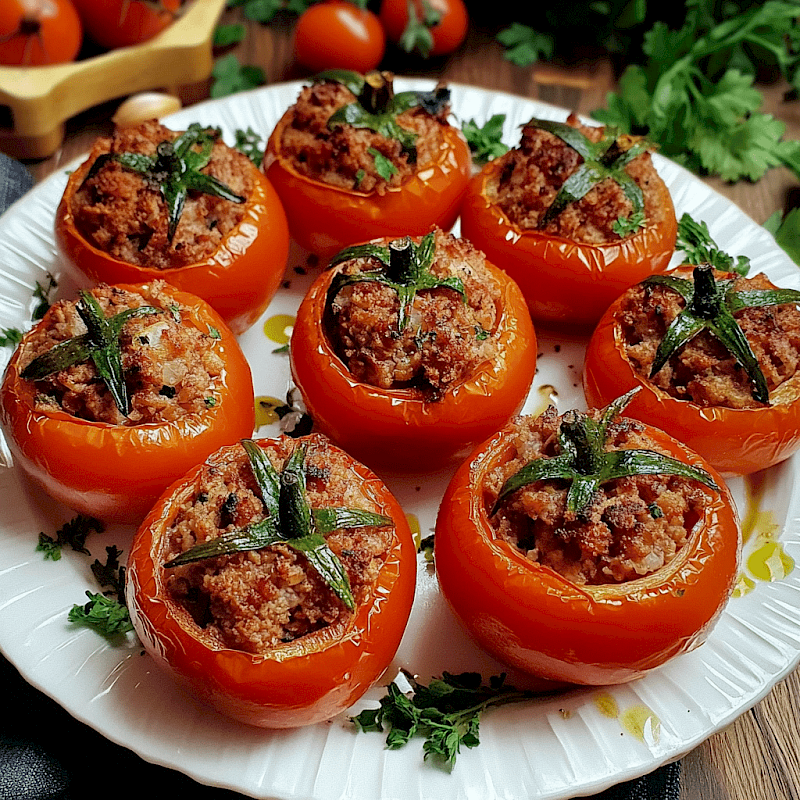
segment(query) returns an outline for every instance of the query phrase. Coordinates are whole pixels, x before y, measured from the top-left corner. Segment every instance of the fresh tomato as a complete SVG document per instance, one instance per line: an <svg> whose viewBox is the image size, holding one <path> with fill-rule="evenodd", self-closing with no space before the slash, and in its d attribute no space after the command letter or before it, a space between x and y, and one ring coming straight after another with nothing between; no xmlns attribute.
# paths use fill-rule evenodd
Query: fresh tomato
<svg viewBox="0 0 800 800"><path fill-rule="evenodd" d="M491 469L513 457L512 435L507 427L488 440L457 471L445 492L438 515L435 534L435 564L440 587L451 608L480 647L509 666L552 681L591 685L613 684L629 681L702 643L721 612L731 592L737 572L740 540L737 514L730 493L705 460L656 428L645 428L667 455L707 470L720 487L719 493L697 484L709 496L706 510L687 542L670 562L652 574L620 584L576 585L548 567L528 559L516 547L497 537L488 517L485 483Z"/></svg>
<svg viewBox="0 0 800 800"><path fill-rule="evenodd" d="M655 195L654 204L664 210L661 223L649 225L631 236L611 244L583 244L532 230L523 230L511 223L491 198L487 187L495 183L502 166L498 159L486 165L471 181L464 198L461 220L462 233L486 253L488 258L500 265L517 281L525 296L534 320L562 327L589 329L595 325L607 307L627 288L649 275L666 269L673 253L677 234L677 222L669 189L660 180L651 187Z"/></svg>
<svg viewBox="0 0 800 800"><path fill-rule="evenodd" d="M173 22L181 6L181 0L72 0L83 22L87 36L97 44L107 49L111 49L139 44L154 37Z"/></svg>
<svg viewBox="0 0 800 800"><path fill-rule="evenodd" d="M70 0L4 0L0 5L0 64L9 65L36 66L70 62L76 58L82 42L82 26L77 12Z"/></svg>
<svg viewBox="0 0 800 800"><path fill-rule="evenodd" d="M317 181L296 171L290 158L281 151L281 142L285 128L291 124L293 112L290 108L283 116L269 138L264 164L267 176L280 197L287 216L292 237L302 246L327 260L346 246L380 237L425 234L435 225L445 230L452 228L458 216L460 203L470 175L471 155L464 137L457 128L448 125L442 128L440 149L435 159L398 187L392 187L383 194L347 190Z"/></svg>
<svg viewBox="0 0 800 800"><path fill-rule="evenodd" d="M413 389L383 389L357 381L336 354L326 332L323 321L329 290L339 268L324 271L312 285L299 308L290 343L290 362L293 377L316 429L327 435L342 448L375 469L427 471L465 456L474 445L506 423L523 405L535 375L537 350L535 333L519 288L503 272L487 262L487 267L501 288L497 329L499 352L495 362L484 364L467 380L448 389L439 400L426 401Z"/></svg>
<svg viewBox="0 0 800 800"><path fill-rule="evenodd" d="M202 464L189 471L162 496L135 535L128 559L126 600L139 638L156 663L215 709L244 723L270 728L290 728L327 720L352 705L372 684L392 661L410 614L416 580L416 552L404 512L384 483L362 465L350 458L349 470L353 476L353 497L358 497L394 521L394 540L372 588L347 621L338 622L258 655L215 645L171 596L165 585L165 534L180 505L195 498ZM231 458L238 445L215 452L205 463L213 466ZM266 451L277 446L277 440L261 440L255 443ZM313 435L297 441L312 442L320 437Z"/></svg>
<svg viewBox="0 0 800 800"><path fill-rule="evenodd" d="M628 408L628 415L663 428L705 457L716 469L726 476L749 474L769 467L786 459L800 447L800 400L795 393L785 401L755 408L735 409L718 406L708 407L673 397L639 374L625 355L625 343L621 327L617 321L622 298L618 298L606 311L590 339L585 358L583 381L587 403L601 405L636 386L642 387ZM690 277L692 268L683 267L669 273L677 276Z"/></svg>
<svg viewBox="0 0 800 800"><path fill-rule="evenodd" d="M96 247L85 239L77 228L70 204L99 154L100 148L96 146L89 157L70 177L57 212L55 227L56 240L61 252L67 261L94 281L112 283L146 282L163 279L180 289L200 296L216 309L235 333L240 334L255 322L271 300L281 283L288 258L289 236L286 217L276 192L255 164L249 167L253 174L254 190L247 200L243 221L227 235L217 250L208 258L187 266L168 269L149 268L122 261Z"/></svg>
<svg viewBox="0 0 800 800"><path fill-rule="evenodd" d="M294 53L297 60L304 67L315 72L336 68L352 70L363 73L376 68L383 57L385 49L385 34L377 16L366 8L361 8L344 0L330 0L310 6L299 18L294 31Z"/></svg>
<svg viewBox="0 0 800 800"><path fill-rule="evenodd" d="M450 53L457 49L466 37L469 21L466 6L462 0L383 0L380 7L379 17L389 39L407 52L416 52L425 57L442 55Z"/></svg>
<svg viewBox="0 0 800 800"><path fill-rule="evenodd" d="M50 496L78 512L112 522L139 523L165 487L217 448L251 434L254 426L254 399L250 369L235 337L220 317L206 302L191 294L166 286L165 291L185 309L184 319L205 333L214 328L220 334L214 348L226 365L213 390L216 402L198 414L188 414L172 422L134 426L121 426L77 418L61 410L36 410L34 384L21 378L20 349L11 357L0 390L0 423L16 463ZM136 292L143 289L143 285L124 285L119 287ZM47 325L52 308L39 325Z"/></svg>

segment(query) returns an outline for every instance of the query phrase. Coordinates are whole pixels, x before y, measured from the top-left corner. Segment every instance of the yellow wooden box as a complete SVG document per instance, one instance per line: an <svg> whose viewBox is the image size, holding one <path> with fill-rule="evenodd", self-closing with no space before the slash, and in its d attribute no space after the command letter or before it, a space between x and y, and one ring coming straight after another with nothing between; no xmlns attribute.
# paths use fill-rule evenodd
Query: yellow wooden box
<svg viewBox="0 0 800 800"><path fill-rule="evenodd" d="M62 143L67 119L95 105L142 91L158 89L174 92L180 86L208 79L213 67L213 32L227 0L194 0L180 17L156 37L140 45L113 50L98 56L72 63L37 67L0 67L0 107L11 120L10 127L0 127L0 150L14 157L33 159L50 157Z"/></svg>

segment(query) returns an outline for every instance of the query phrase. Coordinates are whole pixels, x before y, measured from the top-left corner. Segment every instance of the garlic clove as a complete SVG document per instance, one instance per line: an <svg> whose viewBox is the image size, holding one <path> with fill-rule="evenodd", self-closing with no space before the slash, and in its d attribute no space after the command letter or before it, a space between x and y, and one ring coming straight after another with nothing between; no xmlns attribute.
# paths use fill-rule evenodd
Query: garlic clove
<svg viewBox="0 0 800 800"><path fill-rule="evenodd" d="M121 127L136 125L150 119L157 119L180 110L182 106L180 99L172 95L155 92L146 92L130 96L119 106L112 119L115 124Z"/></svg>

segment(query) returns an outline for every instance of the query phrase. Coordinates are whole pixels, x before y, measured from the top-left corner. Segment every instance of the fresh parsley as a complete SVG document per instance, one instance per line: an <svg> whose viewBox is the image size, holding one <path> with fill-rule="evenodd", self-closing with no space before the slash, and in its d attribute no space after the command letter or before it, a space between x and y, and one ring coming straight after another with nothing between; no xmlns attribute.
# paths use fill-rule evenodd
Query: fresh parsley
<svg viewBox="0 0 800 800"><path fill-rule="evenodd" d="M235 147L249 158L256 166L261 167L263 161L264 149L264 144L262 136L249 127L245 130L237 129L235 133Z"/></svg>
<svg viewBox="0 0 800 800"><path fill-rule="evenodd" d="M240 23L232 23L234 24L220 25L215 28L213 36L213 45L216 47L227 47L240 42L245 38L246 33L246 29L244 25Z"/></svg>
<svg viewBox="0 0 800 800"><path fill-rule="evenodd" d="M63 546L69 546L72 550L85 554L89 554L86 544L87 537L93 532L101 532L106 528L102 522L88 515L78 514L57 530L54 538L40 531L36 551L43 552L45 560L60 560Z"/></svg>
<svg viewBox="0 0 800 800"><path fill-rule="evenodd" d="M612 224L612 231L622 238L624 238L636 232L645 226L645 216L643 211L638 211L633 213L630 217L620 217Z"/></svg>
<svg viewBox="0 0 800 800"><path fill-rule="evenodd" d="M778 245L786 251L796 264L800 265L800 208L795 208L783 215L780 211L776 212L766 221L764 226L775 238Z"/></svg>
<svg viewBox="0 0 800 800"><path fill-rule="evenodd" d="M21 342L23 335L22 331L16 328L0 328L0 346L7 347L15 347Z"/></svg>
<svg viewBox="0 0 800 800"><path fill-rule="evenodd" d="M56 279L48 272L46 275L47 280L45 285L41 284L37 281L33 294L34 299L38 301L32 313L32 320L36 321L42 319L49 308L51 304L50 296L53 290L57 288L58 284Z"/></svg>
<svg viewBox="0 0 800 800"><path fill-rule="evenodd" d="M491 117L480 127L474 119L462 123L462 130L471 151L473 160L477 165L482 165L507 152L509 148L502 142L503 126L506 118L506 114L496 114Z"/></svg>
<svg viewBox="0 0 800 800"><path fill-rule="evenodd" d="M265 83L266 77L264 70L256 65L242 65L234 53L230 53L216 60L212 72L213 81L210 91L210 96L216 98L226 96L242 91L253 89Z"/></svg>
<svg viewBox="0 0 800 800"><path fill-rule="evenodd" d="M74 605L67 616L71 623L88 626L104 637L114 638L134 630L127 608L118 601L101 593L86 592L86 596L90 599L83 605Z"/></svg>
<svg viewBox="0 0 800 800"><path fill-rule="evenodd" d="M695 221L688 213L684 213L679 221L676 249L684 252L684 263L695 265L709 264L718 270L726 272L734 272L745 277L750 270L750 261L746 256L740 255L736 259L719 249L711 236L706 221Z"/></svg>
<svg viewBox="0 0 800 800"><path fill-rule="evenodd" d="M516 22L510 26L501 30L496 37L497 41L505 47L504 58L517 66L524 67L530 66L540 60L550 59L553 55L555 43L552 35L535 31L532 27Z"/></svg>
<svg viewBox="0 0 800 800"><path fill-rule="evenodd" d="M392 161L375 148L368 148L367 152L373 157L376 170L380 177L389 182L393 176L397 174L397 170Z"/></svg>

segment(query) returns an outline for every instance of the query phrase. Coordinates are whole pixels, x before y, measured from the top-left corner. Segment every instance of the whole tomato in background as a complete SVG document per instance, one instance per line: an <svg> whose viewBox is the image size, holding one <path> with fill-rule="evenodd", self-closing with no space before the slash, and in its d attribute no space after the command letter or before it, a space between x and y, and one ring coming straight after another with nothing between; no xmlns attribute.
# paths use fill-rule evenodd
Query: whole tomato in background
<svg viewBox="0 0 800 800"><path fill-rule="evenodd" d="M346 0L332 0L313 5L304 12L297 21L294 32L294 53L297 61L306 68L316 72L335 68L348 69L363 73L376 68L384 56L386 37L377 15Z"/></svg>
<svg viewBox="0 0 800 800"><path fill-rule="evenodd" d="M0 5L0 65L38 66L69 62L76 58L82 42L82 26L78 13L70 0L1 0Z"/></svg>
<svg viewBox="0 0 800 800"><path fill-rule="evenodd" d="M442 55L450 53L457 49L466 37L469 19L466 7L462 0L383 0L379 12L379 17L389 39L407 52L416 52L425 57Z"/></svg>
<svg viewBox="0 0 800 800"><path fill-rule="evenodd" d="M107 49L130 46L149 40L166 28L175 18L181 6L181 0L72 0L83 23L87 36L97 44Z"/></svg>

